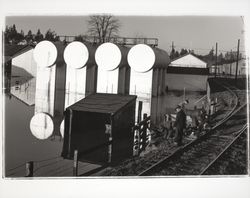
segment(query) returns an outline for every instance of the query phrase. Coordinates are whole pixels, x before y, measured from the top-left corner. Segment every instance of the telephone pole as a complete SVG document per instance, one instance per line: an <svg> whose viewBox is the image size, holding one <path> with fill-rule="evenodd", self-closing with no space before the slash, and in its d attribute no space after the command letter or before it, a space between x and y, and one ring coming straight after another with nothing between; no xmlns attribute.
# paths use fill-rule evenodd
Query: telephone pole
<svg viewBox="0 0 250 198"><path fill-rule="evenodd" d="M173 51L175 46L174 47L174 42L172 40L171 50Z"/></svg>
<svg viewBox="0 0 250 198"><path fill-rule="evenodd" d="M215 77L216 79L217 71L217 53L218 47L218 43L216 41L216 49L215 62Z"/></svg>
<svg viewBox="0 0 250 198"><path fill-rule="evenodd" d="M239 52L240 40L240 39L238 39L237 53L236 61L236 65L235 78L235 83L237 83L238 67L239 56Z"/></svg>
<svg viewBox="0 0 250 198"><path fill-rule="evenodd" d="M173 53L174 51L174 46L175 48L174 44L174 41L172 41L172 45L169 47L171 47L170 58L173 59L175 58L175 54Z"/></svg>
<svg viewBox="0 0 250 198"><path fill-rule="evenodd" d="M232 70L232 63L233 59L232 55L232 51L231 49L230 56L230 76L231 78Z"/></svg>

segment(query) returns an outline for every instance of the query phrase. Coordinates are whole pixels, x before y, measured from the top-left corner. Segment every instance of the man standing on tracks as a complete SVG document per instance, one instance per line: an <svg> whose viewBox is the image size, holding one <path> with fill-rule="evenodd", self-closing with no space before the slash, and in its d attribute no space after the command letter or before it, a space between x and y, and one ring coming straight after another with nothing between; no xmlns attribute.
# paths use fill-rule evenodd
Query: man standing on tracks
<svg viewBox="0 0 250 198"><path fill-rule="evenodd" d="M176 110L177 114L176 116L176 120L174 124L175 129L176 127L176 132L174 140L175 140L175 145L181 146L182 144L183 134L183 130L186 126L186 115L184 111L181 107L181 106L178 105L175 110Z"/></svg>

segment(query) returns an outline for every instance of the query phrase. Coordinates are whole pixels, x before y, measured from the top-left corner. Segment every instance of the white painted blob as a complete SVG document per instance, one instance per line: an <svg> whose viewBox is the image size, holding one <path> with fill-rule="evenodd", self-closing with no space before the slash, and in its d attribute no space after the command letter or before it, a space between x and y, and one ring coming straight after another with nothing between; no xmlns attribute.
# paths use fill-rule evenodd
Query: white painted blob
<svg viewBox="0 0 250 198"><path fill-rule="evenodd" d="M119 65L121 61L122 56L119 47L112 43L104 43L97 48L95 55L95 59L98 66L98 68L103 69L101 70L111 71L117 68Z"/></svg>
<svg viewBox="0 0 250 198"><path fill-rule="evenodd" d="M54 128L53 120L52 119L48 114L42 113L36 113L32 118L30 122L30 129L32 134L37 138L42 140L46 139L52 135Z"/></svg>
<svg viewBox="0 0 250 198"><path fill-rule="evenodd" d="M68 44L64 51L64 59L67 65L68 66L73 67L71 68L77 69L81 68L85 66L89 58L89 54L88 49L83 43L78 41L75 41L69 44Z"/></svg>
<svg viewBox="0 0 250 198"><path fill-rule="evenodd" d="M34 59L39 67L48 67L52 66L55 62L57 58L57 49L55 45L52 42L48 41L40 41L36 46L34 50Z"/></svg>
<svg viewBox="0 0 250 198"><path fill-rule="evenodd" d="M155 62L155 54L151 47L147 46L149 45L142 44L138 44L138 45L133 46L130 50L128 54L128 62L130 66L132 69L133 70L137 72L146 72L150 70L153 66Z"/></svg>

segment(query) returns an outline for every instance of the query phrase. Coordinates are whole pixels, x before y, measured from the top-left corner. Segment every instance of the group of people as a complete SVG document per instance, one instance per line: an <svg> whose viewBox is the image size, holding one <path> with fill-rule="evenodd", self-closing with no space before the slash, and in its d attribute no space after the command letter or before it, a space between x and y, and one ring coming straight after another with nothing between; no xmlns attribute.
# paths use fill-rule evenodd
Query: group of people
<svg viewBox="0 0 250 198"><path fill-rule="evenodd" d="M191 126L187 126L187 118L186 113L184 107L184 105L178 105L175 109L176 113L176 117L175 121L173 121L170 114L166 114L164 118L163 126L164 138L168 140L173 140L175 145L180 146L183 144L183 140L184 132L185 130L186 135L190 135L196 138L200 135L202 131L208 122L208 116L203 108L198 110L195 106L195 108L191 116L192 120L192 124ZM191 131L195 131L193 133L189 134L187 133L188 129L187 128L191 129Z"/></svg>
<svg viewBox="0 0 250 198"><path fill-rule="evenodd" d="M167 114L165 116L163 124L164 134L164 138L169 139L173 138L175 144L179 146L182 145L183 133L184 128L186 128L186 115L183 109L179 104L175 109L176 113L176 119L174 123L172 120L171 115Z"/></svg>

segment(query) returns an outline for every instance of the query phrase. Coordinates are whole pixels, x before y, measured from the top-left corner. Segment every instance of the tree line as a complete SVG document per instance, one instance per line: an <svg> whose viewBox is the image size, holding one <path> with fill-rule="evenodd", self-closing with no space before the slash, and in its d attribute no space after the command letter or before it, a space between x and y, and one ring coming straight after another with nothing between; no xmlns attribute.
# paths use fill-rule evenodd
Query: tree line
<svg viewBox="0 0 250 198"><path fill-rule="evenodd" d="M86 34L81 34L75 37L74 40L80 41L84 41L88 40L88 37L96 37L97 39L97 43L100 43L109 42L112 37L117 37L118 35L119 29L121 25L118 19L111 15L107 15L106 14L102 15L93 15L89 16L89 20L87 22L88 27L87 30ZM11 26L6 26L6 28L4 32L4 42L7 44L32 44L37 43L43 40L55 41L59 41L60 39L58 35L53 31L50 29L43 35L39 28L35 34L30 30L28 31L26 35L25 35L23 29L19 32L17 31L15 23Z"/></svg>
<svg viewBox="0 0 250 198"><path fill-rule="evenodd" d="M53 32L51 29L47 30L45 34L43 35L40 30L39 28L35 34L31 32L33 31L29 30L26 35L22 29L20 32L17 31L16 26L14 23L12 26L6 26L4 33L4 43L7 44L18 44L22 45L29 44L34 44L39 42L43 40L55 41L59 41L59 35L58 37L54 30Z"/></svg>
<svg viewBox="0 0 250 198"><path fill-rule="evenodd" d="M78 41L89 41L89 37L96 37L96 43L110 42L112 37L118 37L119 30L121 25L118 19L111 15L93 15L89 16L87 23L87 29L86 34L82 34L75 36L73 40ZM35 44L43 40L56 41L60 40L59 36L53 31L51 29L47 30L43 36L39 28L34 35L30 29L25 36L23 29L19 33L17 30L15 24L11 26L6 26L4 34L4 42L7 44ZM236 52L227 52L223 55L221 52L217 57L215 54L214 49L211 49L208 54L204 55L195 54L194 50L181 49L180 52L175 50L173 46L170 55L170 59L173 60L189 53L195 56L208 63L208 65L212 65L216 63L219 64L223 64L233 62L236 60ZM241 59L241 53L240 56Z"/></svg>
<svg viewBox="0 0 250 198"><path fill-rule="evenodd" d="M189 50L182 48L179 53L179 51L172 48L171 52L170 53L170 59L173 60L181 57L187 54L191 54L204 61L209 65L213 65L217 63L218 65L225 64L233 62L235 62L237 58L237 53L236 51L230 52L226 52L224 55L222 52L218 54L216 59L216 53L215 55L214 49L211 49L208 54L204 55L200 55L195 53L194 50ZM240 59L242 58L242 54L240 54Z"/></svg>

